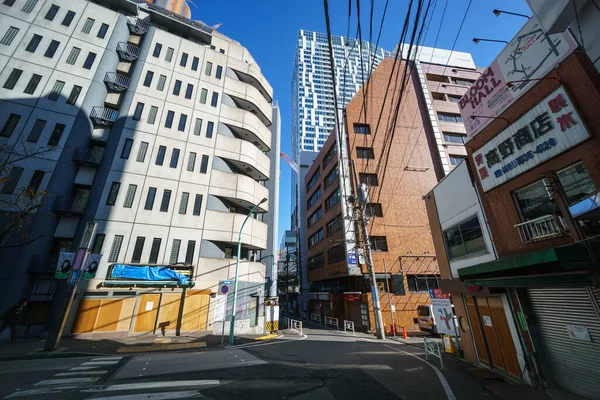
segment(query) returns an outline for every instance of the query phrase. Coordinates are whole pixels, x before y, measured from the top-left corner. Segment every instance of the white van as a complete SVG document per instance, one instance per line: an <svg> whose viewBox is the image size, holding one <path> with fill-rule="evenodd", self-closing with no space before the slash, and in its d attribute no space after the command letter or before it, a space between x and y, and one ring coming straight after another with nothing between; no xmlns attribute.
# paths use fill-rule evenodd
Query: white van
<svg viewBox="0 0 600 400"><path fill-rule="evenodd" d="M438 334L436 321L433 312L433 308L431 304L418 306L418 325L420 330L431 333L432 335L437 336ZM453 316L453 321L458 333L458 327L457 318L454 312L454 307L452 304Z"/></svg>

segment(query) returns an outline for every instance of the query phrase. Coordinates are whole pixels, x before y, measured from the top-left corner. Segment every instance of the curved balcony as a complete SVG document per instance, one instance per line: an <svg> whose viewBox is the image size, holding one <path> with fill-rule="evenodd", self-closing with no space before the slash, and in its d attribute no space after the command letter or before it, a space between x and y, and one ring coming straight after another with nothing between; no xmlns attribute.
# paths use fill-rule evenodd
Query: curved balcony
<svg viewBox="0 0 600 400"><path fill-rule="evenodd" d="M269 175L270 161L268 157L252 144L244 140L218 134L216 140L214 156L225 159L239 169L245 174L255 180L269 180Z"/></svg>
<svg viewBox="0 0 600 400"><path fill-rule="evenodd" d="M136 46L126 42L120 42L117 46L117 52L121 59L128 61L132 61L136 60L139 56L140 52L140 48Z"/></svg>
<svg viewBox="0 0 600 400"><path fill-rule="evenodd" d="M220 282L229 279L234 279L235 276L236 258L218 258L200 257L198 260L198 266L195 277L196 280L205 282L208 281ZM239 264L239 275L244 277L244 279L253 282L264 282L265 278L265 265L259 262L255 262L242 259Z"/></svg>
<svg viewBox="0 0 600 400"><path fill-rule="evenodd" d="M82 215L85 211L87 204L88 200L88 196L61 196L56 198L53 207L53 211L63 214L68 215Z"/></svg>
<svg viewBox="0 0 600 400"><path fill-rule="evenodd" d="M249 177L243 175L212 169L211 178L208 194L223 198L246 209L250 209L264 198L269 198L268 189ZM268 202L264 202L258 209L259 213L268 212Z"/></svg>
<svg viewBox="0 0 600 400"><path fill-rule="evenodd" d="M263 96L258 89L242 81L236 80L226 76L224 84L224 93L231 97L238 107L249 111L257 115L264 125L268 127L271 125L272 117L272 106Z"/></svg>
<svg viewBox="0 0 600 400"><path fill-rule="evenodd" d="M72 160L82 165L86 166L95 167L100 165L102 161L105 149L98 147L91 148L85 147L81 147L75 149Z"/></svg>
<svg viewBox="0 0 600 400"><path fill-rule="evenodd" d="M221 104L220 121L233 131L240 137L255 144L261 151L266 152L270 150L271 140L271 132L262 122L257 116L250 112L243 109L238 108L223 103Z"/></svg>
<svg viewBox="0 0 600 400"><path fill-rule="evenodd" d="M138 35L142 35L146 33L148 29L148 23L141 19L136 17L128 17L127 20L127 24L131 33Z"/></svg>
<svg viewBox="0 0 600 400"><path fill-rule="evenodd" d="M127 76L117 73L111 72L107 72L104 78L104 82L109 90L120 92L126 90L129 86L131 78Z"/></svg>
<svg viewBox="0 0 600 400"><path fill-rule="evenodd" d="M233 213L210 210L206 210L205 223L205 227L211 227L204 229L203 236L203 240L226 242L233 244L237 244L239 232L246 215L242 214ZM241 238L241 243L248 248L262 250L266 249L267 241L267 224L252 218L249 218L244 227Z"/></svg>
<svg viewBox="0 0 600 400"><path fill-rule="evenodd" d="M232 58L228 59L228 65L238 77L240 80L253 86L260 91L263 96L269 103L272 102L273 89L262 74L259 66L253 63L248 63Z"/></svg>
<svg viewBox="0 0 600 400"><path fill-rule="evenodd" d="M100 125L109 126L113 125L116 121L118 117L118 111L113 109L108 108L104 107L96 106L91 109L90 117L94 123Z"/></svg>

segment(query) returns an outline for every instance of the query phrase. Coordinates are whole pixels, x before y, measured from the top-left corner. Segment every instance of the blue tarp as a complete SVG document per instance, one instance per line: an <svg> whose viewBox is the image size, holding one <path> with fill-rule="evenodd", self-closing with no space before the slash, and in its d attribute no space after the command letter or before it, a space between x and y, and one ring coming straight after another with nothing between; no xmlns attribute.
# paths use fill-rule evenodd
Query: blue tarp
<svg viewBox="0 0 600 400"><path fill-rule="evenodd" d="M110 277L114 279L130 279L148 281L153 281L176 280L181 284L183 284L189 281L189 277L168 268L159 266L133 266L121 264L114 264Z"/></svg>

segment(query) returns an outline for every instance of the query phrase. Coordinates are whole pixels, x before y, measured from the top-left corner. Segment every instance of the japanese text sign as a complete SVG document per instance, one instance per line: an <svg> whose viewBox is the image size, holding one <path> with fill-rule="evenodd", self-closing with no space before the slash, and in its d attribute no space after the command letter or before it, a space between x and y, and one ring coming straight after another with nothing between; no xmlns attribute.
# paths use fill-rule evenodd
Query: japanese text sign
<svg viewBox="0 0 600 400"><path fill-rule="evenodd" d="M582 122L579 115L562 86L529 111L522 117L476 151L472 155L483 190L487 191L511 179L550 159L587 139L589 134Z"/></svg>
<svg viewBox="0 0 600 400"><path fill-rule="evenodd" d="M535 80L543 77L558 63L568 56L578 46L568 31L556 34L546 35L542 30L541 25L535 16L527 22L474 84L459 101L459 107L466 129L469 141L513 103L517 99L531 88L536 82ZM483 116L472 120L471 116ZM513 81L512 85L506 84Z"/></svg>

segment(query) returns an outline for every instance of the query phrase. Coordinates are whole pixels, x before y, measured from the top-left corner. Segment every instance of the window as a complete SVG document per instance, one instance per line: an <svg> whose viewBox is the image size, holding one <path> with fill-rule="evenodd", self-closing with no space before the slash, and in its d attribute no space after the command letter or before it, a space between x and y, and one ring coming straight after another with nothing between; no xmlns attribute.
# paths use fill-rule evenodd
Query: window
<svg viewBox="0 0 600 400"><path fill-rule="evenodd" d="M27 192L33 195L37 194L39 187L40 186L45 174L45 172L40 170L35 170L34 173L31 178L27 188Z"/></svg>
<svg viewBox="0 0 600 400"><path fill-rule="evenodd" d="M167 212L169 207L170 200L171 194L171 190L166 189L163 191L163 195L160 207L160 211L163 212Z"/></svg>
<svg viewBox="0 0 600 400"><path fill-rule="evenodd" d="M326 226L327 234L329 236L343 229L343 223L342 219L341 214L339 214L332 220L328 222Z"/></svg>
<svg viewBox="0 0 600 400"><path fill-rule="evenodd" d="M115 205L121 183L119 182L112 182L107 198L106 205L112 206Z"/></svg>
<svg viewBox="0 0 600 400"><path fill-rule="evenodd" d="M198 155L194 152L190 152L189 155L187 166L187 171L193 171L195 168L196 156Z"/></svg>
<svg viewBox="0 0 600 400"><path fill-rule="evenodd" d="M58 11L59 11L60 7L56 5L52 5L47 12L44 18L47 20L52 21L53 21Z"/></svg>
<svg viewBox="0 0 600 400"><path fill-rule="evenodd" d="M366 124L359 124L355 123L354 125L353 123L353 130L355 134L370 134L370 125Z"/></svg>
<svg viewBox="0 0 600 400"><path fill-rule="evenodd" d="M520 215L523 221L532 220L544 216L554 214L554 210L555 206L554 201L554 191L548 180L543 179L514 192L513 197Z"/></svg>
<svg viewBox="0 0 600 400"><path fill-rule="evenodd" d="M35 33L25 49L28 52L34 53L42 39L42 36L36 34Z"/></svg>
<svg viewBox="0 0 600 400"><path fill-rule="evenodd" d="M224 258L228 259L232 259L233 257L233 248L231 247L226 247L224 253Z"/></svg>
<svg viewBox="0 0 600 400"><path fill-rule="evenodd" d="M74 65L81 51L81 49L77 47L73 47L66 61L66 63L70 65Z"/></svg>
<svg viewBox="0 0 600 400"><path fill-rule="evenodd" d="M442 93L440 93L432 92L431 95L434 100L438 100L445 101L446 99L444 94Z"/></svg>
<svg viewBox="0 0 600 400"><path fill-rule="evenodd" d="M115 235L113 241L110 252L108 258L108 262L115 262L119 259L118 258L122 244L124 237L123 235Z"/></svg>
<svg viewBox="0 0 600 400"><path fill-rule="evenodd" d="M166 61L169 62L171 61L173 56L174 50L173 48L169 47L167 50L165 58Z"/></svg>
<svg viewBox="0 0 600 400"><path fill-rule="evenodd" d="M328 263L330 264L342 261L344 261L346 257L346 254L344 246L345 245L339 244L332 247L327 250L328 259Z"/></svg>
<svg viewBox="0 0 600 400"><path fill-rule="evenodd" d="M24 93L29 94L34 94L35 90L36 90L42 78L42 76L41 75L33 74L24 91Z"/></svg>
<svg viewBox="0 0 600 400"><path fill-rule="evenodd" d="M573 205L594 192L595 190L595 186L582 162L579 162L575 164L557 172L558 177L566 195L567 199L569 205Z"/></svg>
<svg viewBox="0 0 600 400"><path fill-rule="evenodd" d="M189 240L186 252L185 263L189 265L193 264L193 258L195 250L196 241L194 240Z"/></svg>
<svg viewBox="0 0 600 400"><path fill-rule="evenodd" d="M185 114L181 114L180 117L178 125L178 131L184 132L186 127L187 119L187 115Z"/></svg>
<svg viewBox="0 0 600 400"><path fill-rule="evenodd" d="M64 26L69 27L72 21L75 16L75 12L71 11L68 11L63 20L61 24Z"/></svg>
<svg viewBox="0 0 600 400"><path fill-rule="evenodd" d="M166 152L166 147L161 145L158 150L156 159L155 164L161 166L163 165L164 160Z"/></svg>
<svg viewBox="0 0 600 400"><path fill-rule="evenodd" d="M136 106L135 110L132 117L133 120L138 121L142 118L141 117L144 107L144 103L138 102Z"/></svg>
<svg viewBox="0 0 600 400"><path fill-rule="evenodd" d="M331 196L327 198L326 203L326 210L328 210L332 208L337 204L339 203L340 199L340 191L339 186Z"/></svg>
<svg viewBox="0 0 600 400"><path fill-rule="evenodd" d="M439 288L440 277L437 275L413 275L407 274L407 282L408 288L410 292L421 293L425 293L429 292L429 289L435 289Z"/></svg>
<svg viewBox="0 0 600 400"><path fill-rule="evenodd" d="M222 66L218 65L216 69L216 73L215 76L217 79L221 79L222 77L222 70L223 70Z"/></svg>
<svg viewBox="0 0 600 400"><path fill-rule="evenodd" d="M6 180L2 189L2 194L12 194L14 191L19 181L24 170L23 168L14 166Z"/></svg>
<svg viewBox="0 0 600 400"><path fill-rule="evenodd" d="M472 217L444 231L443 235L446 243L446 246L450 260L473 254L480 253L486 251L486 247L477 215L473 215Z"/></svg>
<svg viewBox="0 0 600 400"><path fill-rule="evenodd" d="M133 184L129 184L125 199L123 205L124 208L132 208L135 197L135 196L137 189L137 185Z"/></svg>
<svg viewBox="0 0 600 400"><path fill-rule="evenodd" d="M199 216L201 212L202 201L203 197L201 194L196 194L194 203L193 214L195 216Z"/></svg>
<svg viewBox="0 0 600 400"><path fill-rule="evenodd" d="M140 144L140 147L139 147L136 159L137 162L144 162L147 152L149 144L150 143L146 142L142 141Z"/></svg>
<svg viewBox="0 0 600 400"><path fill-rule="evenodd" d="M159 250L160 252L160 247L162 239L160 238L154 238L153 240L149 258L149 264L156 264L158 260Z"/></svg>
<svg viewBox="0 0 600 400"><path fill-rule="evenodd" d="M147 121L148 124L154 124L157 116L158 111L158 107L154 106L151 106L148 116Z"/></svg>
<svg viewBox="0 0 600 400"><path fill-rule="evenodd" d="M37 119L27 139L27 141L33 143L37 143L45 126L47 122L46 120Z"/></svg>
<svg viewBox="0 0 600 400"><path fill-rule="evenodd" d="M172 155L170 162L170 168L177 168L179 156L180 154L180 149L173 148Z"/></svg>
<svg viewBox="0 0 600 400"><path fill-rule="evenodd" d="M210 121L207 124L206 137L208 138L212 138L213 134L214 124L214 122Z"/></svg>
<svg viewBox="0 0 600 400"><path fill-rule="evenodd" d="M187 62L188 58L188 54L184 52L181 57L180 64L180 66L185 67L186 67Z"/></svg>
<svg viewBox="0 0 600 400"><path fill-rule="evenodd" d="M54 55L60 44L61 43L55 40L52 40L45 53L44 56L49 58L53 58Z"/></svg>
<svg viewBox="0 0 600 400"><path fill-rule="evenodd" d="M458 144L463 144L466 142L467 136L465 135L460 134L456 134L444 133L443 135L445 143Z"/></svg>
<svg viewBox="0 0 600 400"><path fill-rule="evenodd" d="M109 27L110 26L104 23L103 23L100 28L97 35L98 38L104 39L105 36L108 30Z"/></svg>
<svg viewBox="0 0 600 400"><path fill-rule="evenodd" d="M219 48L219 53L224 54L225 54L225 50L221 48L220 50Z"/></svg>
<svg viewBox="0 0 600 400"><path fill-rule="evenodd" d="M451 165L456 166L466 158L462 156L460 156L450 155L449 157Z"/></svg>
<svg viewBox="0 0 600 400"><path fill-rule="evenodd" d="M182 82L180 80L176 80L174 86L173 91L173 95L178 96L180 94L181 86Z"/></svg>
<svg viewBox="0 0 600 400"><path fill-rule="evenodd" d="M324 168L336 157L337 153L337 147L335 144L328 152L325 157L323 163L323 168Z"/></svg>
<svg viewBox="0 0 600 400"><path fill-rule="evenodd" d="M18 33L19 32L19 28L18 28L11 26L6 32L2 39L1 41L0 39L0 44L8 46L10 46L12 42Z"/></svg>
<svg viewBox="0 0 600 400"><path fill-rule="evenodd" d="M212 94L211 105L213 107L217 107L219 94L217 92L213 92Z"/></svg>
<svg viewBox="0 0 600 400"><path fill-rule="evenodd" d="M382 207L380 203L367 203L365 206L365 215L369 217L383 217Z"/></svg>
<svg viewBox="0 0 600 400"><path fill-rule="evenodd" d="M136 240L132 257L131 262L132 263L140 263L143 249L145 241L145 237L137 237Z"/></svg>
<svg viewBox="0 0 600 400"><path fill-rule="evenodd" d="M128 159L130 155L131 150L133 145L133 139L127 138L124 143L121 155L121 159Z"/></svg>
<svg viewBox="0 0 600 400"><path fill-rule="evenodd" d="M202 124L202 119L198 118L196 118L194 126L193 134L197 136L199 136L201 132Z"/></svg>
<svg viewBox="0 0 600 400"><path fill-rule="evenodd" d="M320 186L313 194L309 199L307 203L307 210L311 208L317 201L321 196L322 192Z"/></svg>
<svg viewBox="0 0 600 400"><path fill-rule="evenodd" d="M156 43L153 52L153 57L159 57L161 53L162 47L163 46L159 43Z"/></svg>
<svg viewBox="0 0 600 400"><path fill-rule="evenodd" d="M378 179L377 174L371 173L359 173L359 180L361 184L363 183L369 186L378 186Z"/></svg>
<svg viewBox="0 0 600 400"><path fill-rule="evenodd" d="M308 227L310 227L322 217L322 208L320 207L318 207L316 211L309 217L308 222Z"/></svg>
<svg viewBox="0 0 600 400"><path fill-rule="evenodd" d="M82 90L82 87L77 85L74 85L70 94L67 100L67 104L73 105L76 104L77 101L80 94Z"/></svg>
<svg viewBox="0 0 600 400"><path fill-rule="evenodd" d="M96 234L93 245L91 251L92 253L97 254L101 253L103 245L106 235L104 234Z"/></svg>
<svg viewBox="0 0 600 400"><path fill-rule="evenodd" d="M150 87L153 79L154 74L153 71L147 71L143 84L143 86L148 87Z"/></svg>
<svg viewBox="0 0 600 400"><path fill-rule="evenodd" d="M440 82L444 83L448 83L448 79L447 77L442 75L432 74L427 73L426 75L426 79L429 81Z"/></svg>
<svg viewBox="0 0 600 400"><path fill-rule="evenodd" d="M207 89L203 88L201 91L200 99L200 103L202 104L206 104L207 97L207 93L208 93Z"/></svg>
<svg viewBox="0 0 600 400"><path fill-rule="evenodd" d="M174 111L169 110L165 121L165 128L171 128L172 126L173 121L174 117Z"/></svg>
<svg viewBox="0 0 600 400"><path fill-rule="evenodd" d="M205 67L205 75L210 76L212 71L212 66L213 64L211 62L207 61Z"/></svg>
<svg viewBox="0 0 600 400"><path fill-rule="evenodd" d="M460 114L456 114L444 113L438 112L437 114L438 118L440 121L449 122L458 122L462 123L463 122L462 118Z"/></svg>
<svg viewBox="0 0 600 400"><path fill-rule="evenodd" d="M362 147L358 147L356 148L357 158L362 159L374 159L374 153L372 148Z"/></svg>
<svg viewBox="0 0 600 400"><path fill-rule="evenodd" d="M165 86L167 77L164 75L160 75L158 81L157 86L157 90L159 91L163 91Z"/></svg>
<svg viewBox="0 0 600 400"><path fill-rule="evenodd" d="M91 69L96 57L96 54L92 52L89 52L83 65L83 68L88 70Z"/></svg>
<svg viewBox="0 0 600 400"><path fill-rule="evenodd" d="M319 243L323 240L323 230L321 227L316 233L309 237L308 243L308 247L309 249L313 247Z"/></svg>
<svg viewBox="0 0 600 400"><path fill-rule="evenodd" d="M193 90L193 85L191 84L187 84L185 96L186 99L190 99L192 98Z"/></svg>
<svg viewBox="0 0 600 400"><path fill-rule="evenodd" d="M216 50L216 47L214 45L210 45L210 49L212 50Z"/></svg>
<svg viewBox="0 0 600 400"><path fill-rule="evenodd" d="M388 251L386 236L370 236L369 240L371 245L372 251Z"/></svg>
<svg viewBox="0 0 600 400"><path fill-rule="evenodd" d="M22 70L17 69L13 69L10 74L8 78L3 86L3 88L7 89L12 90L15 86L23 72Z"/></svg>
<svg viewBox="0 0 600 400"><path fill-rule="evenodd" d="M327 188L332 184L337 181L338 175L339 173L337 165L327 176L325 182L325 188Z"/></svg>
<svg viewBox="0 0 600 400"><path fill-rule="evenodd" d="M203 155L201 160L200 173L206 173L208 165L209 157L208 155Z"/></svg>
<svg viewBox="0 0 600 400"><path fill-rule="evenodd" d="M308 270L312 270L324 267L324 257L323 252L319 254L312 257L308 258Z"/></svg>
<svg viewBox="0 0 600 400"><path fill-rule="evenodd" d="M180 198L179 214L186 214L187 210L188 203L189 199L189 193L187 192L182 192L181 199Z"/></svg>
<svg viewBox="0 0 600 400"><path fill-rule="evenodd" d="M176 264L178 261L179 253L181 244L181 240L179 239L173 239L171 252L170 259L170 264Z"/></svg>
<svg viewBox="0 0 600 400"><path fill-rule="evenodd" d="M5 137L7 138L11 136L19 121L21 117L20 115L16 114L10 114L10 115L1 131L0 132L0 137Z"/></svg>
<svg viewBox="0 0 600 400"><path fill-rule="evenodd" d="M89 34L94 24L95 20L91 18L87 18L82 28L82 32L86 34Z"/></svg>
<svg viewBox="0 0 600 400"><path fill-rule="evenodd" d="M47 145L52 146L57 146L59 143L65 128L66 128L66 125L58 123L55 126L49 139Z"/></svg>
<svg viewBox="0 0 600 400"><path fill-rule="evenodd" d="M451 78L452 85L453 84L469 86L471 86L476 82L473 80L457 78Z"/></svg>
<svg viewBox="0 0 600 400"><path fill-rule="evenodd" d="M318 168L317 170L310 179L307 184L307 191L308 193L311 189L313 187L320 177L320 171Z"/></svg>
<svg viewBox="0 0 600 400"><path fill-rule="evenodd" d="M458 96L448 95L448 98L450 102L454 103L458 103L460 101L461 97L462 96Z"/></svg>
<svg viewBox="0 0 600 400"><path fill-rule="evenodd" d="M144 208L146 210L152 210L153 208L157 190L155 187L149 187L149 188Z"/></svg>
<svg viewBox="0 0 600 400"><path fill-rule="evenodd" d="M192 65L191 68L193 71L197 71L199 62L199 58L197 57L193 57Z"/></svg>

